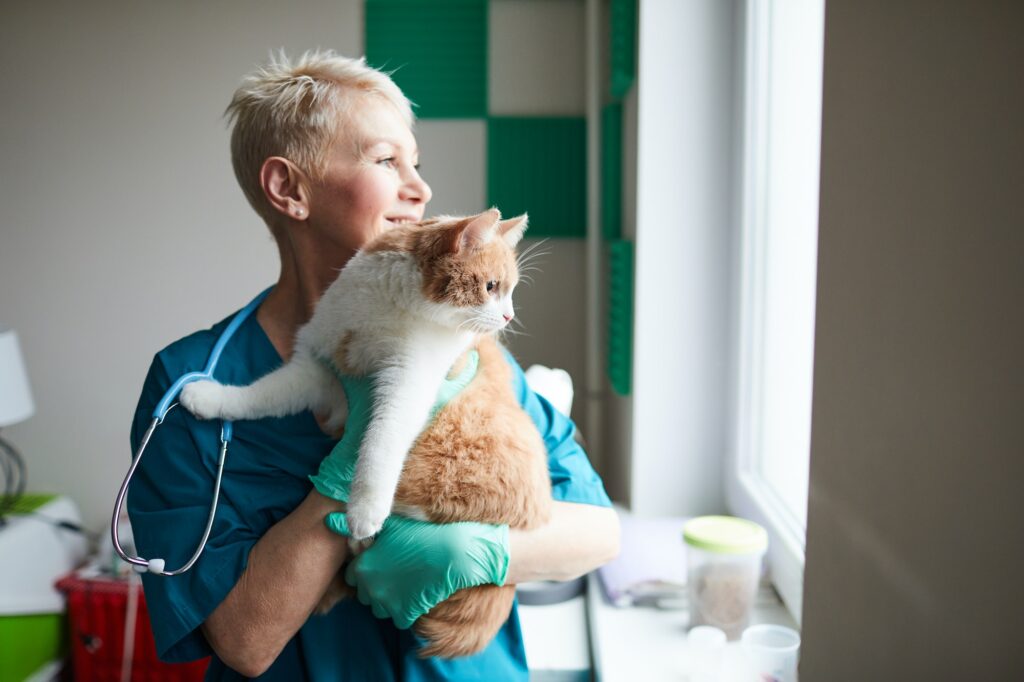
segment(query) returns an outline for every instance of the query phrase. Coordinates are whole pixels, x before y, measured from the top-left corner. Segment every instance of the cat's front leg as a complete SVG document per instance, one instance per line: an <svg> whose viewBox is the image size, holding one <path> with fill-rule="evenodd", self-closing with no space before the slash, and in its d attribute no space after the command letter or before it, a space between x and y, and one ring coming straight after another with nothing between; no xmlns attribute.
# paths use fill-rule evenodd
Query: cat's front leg
<svg viewBox="0 0 1024 682"><path fill-rule="evenodd" d="M243 419L246 412L243 387L221 385L215 381L203 380L187 384L182 388L179 398L179 403L195 416L201 419L225 419L230 420Z"/></svg>
<svg viewBox="0 0 1024 682"><path fill-rule="evenodd" d="M361 444L349 498L347 516L349 528L356 547L379 531L391 511L395 493L406 456L428 420L444 372L431 371L427 368L388 367L376 373L373 391L375 407Z"/></svg>
<svg viewBox="0 0 1024 682"><path fill-rule="evenodd" d="M247 386L230 386L211 381L198 381L183 386L179 399L180 404L199 418L237 420L287 416L308 409L313 409L329 415L328 427L338 427L343 424L347 413L347 404L339 382L329 368L310 354L298 349L290 361L278 369Z"/></svg>

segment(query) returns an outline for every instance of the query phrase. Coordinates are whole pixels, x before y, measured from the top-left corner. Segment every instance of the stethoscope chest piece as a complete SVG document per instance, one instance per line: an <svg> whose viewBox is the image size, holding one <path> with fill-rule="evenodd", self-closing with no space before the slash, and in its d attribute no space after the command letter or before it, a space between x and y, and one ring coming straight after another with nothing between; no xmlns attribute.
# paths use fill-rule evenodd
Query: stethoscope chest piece
<svg viewBox="0 0 1024 682"><path fill-rule="evenodd" d="M115 550L122 559L133 566L140 573L147 572L166 577L179 575L190 569L198 560L205 548L215 519L228 447L233 435L232 422L224 420L221 425L220 444L213 495L209 509L207 521L201 538L191 557L179 569L166 570L166 560L162 558L147 559L131 555L122 547L119 536L119 520L130 482L156 429L175 405L175 401L186 384L202 380L214 380L213 374L223 350L235 332L260 304L269 292L269 287L235 315L216 342L203 371L187 373L174 382L159 402L153 412L153 419L143 437L117 495L111 525L111 536Z"/></svg>

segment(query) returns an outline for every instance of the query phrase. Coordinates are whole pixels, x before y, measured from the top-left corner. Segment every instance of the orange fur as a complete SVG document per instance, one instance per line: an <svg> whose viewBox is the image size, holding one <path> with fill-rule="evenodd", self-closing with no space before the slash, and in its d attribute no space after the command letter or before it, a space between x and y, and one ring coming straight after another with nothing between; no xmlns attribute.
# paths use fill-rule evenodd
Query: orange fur
<svg viewBox="0 0 1024 682"><path fill-rule="evenodd" d="M354 332L350 331L345 333L343 337L335 349L332 358L335 368L345 374L352 375L354 371L349 361L348 356L349 350L352 344Z"/></svg>
<svg viewBox="0 0 1024 682"><path fill-rule="evenodd" d="M363 248L363 252L369 253L393 251L406 252L411 252L415 250L420 230L424 223L412 223L396 226L379 235Z"/></svg>
<svg viewBox="0 0 1024 682"><path fill-rule="evenodd" d="M471 520L488 523L505 523L517 528L533 528L546 522L550 509L550 487L544 443L531 419L521 408L512 393L510 369L497 343L491 339L482 339L478 345L479 365L475 379L442 410L420 437L407 457L395 498L396 502L419 508L431 522L445 522Z"/></svg>
<svg viewBox="0 0 1024 682"><path fill-rule="evenodd" d="M432 522L474 521L509 525L514 528L529 529L546 523L551 513L551 494L546 448L530 417L522 410L511 390L511 371L496 341L485 337L478 345L479 365L475 379L438 414L433 424L423 433L407 457L395 499L397 503L418 507ZM425 614L414 625L415 631L429 642L419 655L449 657L470 655L484 649L508 618L514 597L515 587L487 585L460 591Z"/></svg>
<svg viewBox="0 0 1024 682"><path fill-rule="evenodd" d="M518 276L513 250L498 236L486 244L476 247L471 254L462 253L458 244L463 232L474 216L448 222L443 222L433 219L397 226L376 238L362 250L369 253L394 251L413 254L423 275L424 296L429 300L448 303L457 306L480 305L489 294L484 286L491 280L498 282L498 292L504 294L517 284Z"/></svg>
<svg viewBox="0 0 1024 682"><path fill-rule="evenodd" d="M424 278L424 293L428 299L438 302L445 302L457 306L469 306L481 304L489 294L484 286L489 281L497 281L499 293L504 293L516 284L518 280L513 251L500 238L496 238L480 248L468 259L455 254L448 254L420 263Z"/></svg>
<svg viewBox="0 0 1024 682"><path fill-rule="evenodd" d="M491 642L504 622L508 619L515 595L515 586L482 585L457 592L415 622L414 628L417 634L427 640L427 644L418 652L421 657L437 656L447 658L472 655L481 651Z"/></svg>

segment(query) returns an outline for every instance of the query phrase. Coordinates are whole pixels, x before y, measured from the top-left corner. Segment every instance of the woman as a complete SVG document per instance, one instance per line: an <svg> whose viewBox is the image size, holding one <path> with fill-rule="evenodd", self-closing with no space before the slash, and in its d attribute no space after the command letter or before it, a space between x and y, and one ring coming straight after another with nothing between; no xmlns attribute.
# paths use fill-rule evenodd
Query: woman
<svg viewBox="0 0 1024 682"><path fill-rule="evenodd" d="M522 639L515 611L489 647L476 656L448 661L417 658L415 637L407 628L416 616L461 586L571 578L595 568L618 552L618 525L602 486L573 437L575 426L527 388L519 367L513 367L517 394L547 443L556 507L548 525L529 532L479 524L439 525L401 521L384 529L374 545L353 562L351 573L362 603L348 599L323 616L309 615L348 554L342 505L312 490L308 479L335 442L310 414L236 423L217 518L204 555L191 571L173 578L144 575L145 592L160 657L175 662L213 655L207 679L330 679L335 680L528 679ZM410 103L387 75L330 52L314 52L291 64L283 55L245 79L230 104L233 167L244 193L270 229L280 251L281 271L277 284L224 350L216 375L222 383L247 384L289 359L296 330L310 318L317 299L347 260L369 239L396 224L421 219L432 192L420 176ZM171 412L148 446L152 452L143 462L129 497L129 511L141 555L162 555L174 548L167 565L178 566L195 545L177 529L201 528L212 493L219 425L195 420L179 409ZM132 428L133 449L137 446L155 404L177 376L204 365L208 353L229 320L181 339L157 354L147 378ZM429 571L420 559L428 546L440 570Z"/></svg>

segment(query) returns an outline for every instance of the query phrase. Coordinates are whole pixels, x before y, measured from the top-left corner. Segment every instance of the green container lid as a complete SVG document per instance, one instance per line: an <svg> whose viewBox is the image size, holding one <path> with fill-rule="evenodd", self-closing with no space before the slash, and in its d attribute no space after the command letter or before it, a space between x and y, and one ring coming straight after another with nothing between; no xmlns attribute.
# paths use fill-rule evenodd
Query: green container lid
<svg viewBox="0 0 1024 682"><path fill-rule="evenodd" d="M693 547L714 553L731 554L750 554L764 552L768 545L767 533L763 527L749 520L727 516L706 516L693 519L684 525L683 536L686 543Z"/></svg>

